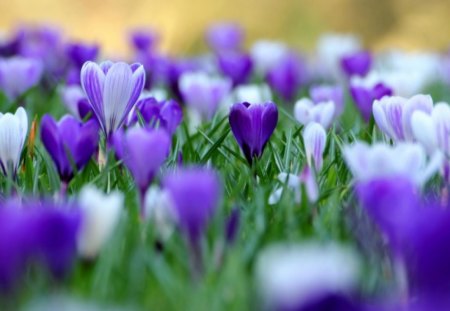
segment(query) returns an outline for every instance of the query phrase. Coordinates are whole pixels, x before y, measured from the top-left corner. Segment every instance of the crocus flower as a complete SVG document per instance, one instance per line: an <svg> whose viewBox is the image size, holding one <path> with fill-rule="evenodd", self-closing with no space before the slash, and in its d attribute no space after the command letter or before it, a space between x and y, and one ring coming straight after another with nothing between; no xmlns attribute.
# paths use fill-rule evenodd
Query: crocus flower
<svg viewBox="0 0 450 311"><path fill-rule="evenodd" d="M379 100L375 100L373 104L373 113L375 121L382 132L395 141L400 141L402 140L413 141L413 135L411 127L411 120L412 114L416 111L422 111L426 113L431 113L433 106L433 101L430 95L417 95L407 99L399 96L385 97Z"/></svg>
<svg viewBox="0 0 450 311"><path fill-rule="evenodd" d="M88 163L98 146L98 126L96 122L92 120L85 123L81 122L69 115L64 116L58 123L49 115L44 115L41 121L41 139L45 147L53 160L55 164L61 179L66 184L70 182L74 175L74 169L80 170Z"/></svg>
<svg viewBox="0 0 450 311"><path fill-rule="evenodd" d="M264 249L258 258L256 266L256 283L267 310L310 310L304 307L310 305L325 295L338 294L351 294L357 283L360 271L360 261L356 253L350 248L337 244L321 244L317 242L312 241L299 244L275 244Z"/></svg>
<svg viewBox="0 0 450 311"><path fill-rule="evenodd" d="M4 114L0 112L0 164L2 172L5 175L15 176L20 162L20 158L27 134L28 128L28 120L25 108L19 107L14 114L8 113Z"/></svg>
<svg viewBox="0 0 450 311"><path fill-rule="evenodd" d="M241 85L236 87L233 92L233 97L235 102L241 102L260 103L272 101L272 94L270 89L267 84L260 84L262 85L254 84L248 84L246 85Z"/></svg>
<svg viewBox="0 0 450 311"><path fill-rule="evenodd" d="M166 131L161 129L153 130L138 127L134 127L126 131L118 131L113 137L113 143L114 149L118 158L123 160L123 162L130 172L133 177L141 198L141 211L144 212L144 200L146 191L161 166L165 161L170 152L171 143L171 139L169 135Z"/></svg>
<svg viewBox="0 0 450 311"><path fill-rule="evenodd" d="M43 64L38 60L29 58L17 57L13 57L5 59L0 59L0 91L4 92L10 101L13 101L39 82L43 72Z"/></svg>
<svg viewBox="0 0 450 311"><path fill-rule="evenodd" d="M344 147L343 152L345 161L356 181L367 181L382 177L397 176L402 176L408 179L416 185L420 187L438 171L441 166L443 158L441 153L435 153L431 158L427 160L425 149L421 145L413 143L402 143L392 146L382 143L377 143L371 146L359 141L351 145Z"/></svg>
<svg viewBox="0 0 450 311"><path fill-rule="evenodd" d="M206 33L206 40L210 48L216 51L231 50L239 50L243 41L244 37L244 33L240 26L234 23L225 23L218 23L210 26Z"/></svg>
<svg viewBox="0 0 450 311"><path fill-rule="evenodd" d="M267 143L276 127L278 120L278 109L274 103L256 104L250 104L245 102L243 103L234 104L231 108L229 118L231 129L249 164L252 164L253 159L261 157L262 154Z"/></svg>
<svg viewBox="0 0 450 311"><path fill-rule="evenodd" d="M283 43L274 41L262 40L254 43L250 51L252 59L255 69L256 73L263 77L273 68L280 63L283 58L289 53L289 48Z"/></svg>
<svg viewBox="0 0 450 311"><path fill-rule="evenodd" d="M310 97L313 102L317 104L323 102L331 101L334 103L335 107L334 117L338 117L343 112L345 103L344 98L344 93L342 87L338 85L315 85L310 88L309 93Z"/></svg>
<svg viewBox="0 0 450 311"><path fill-rule="evenodd" d="M166 176L163 181L163 186L168 192L173 203L176 219L180 229L186 236L190 243L197 243L199 239L203 234L210 220L218 207L221 197L222 192L220 179L214 171L204 168L184 168Z"/></svg>
<svg viewBox="0 0 450 311"><path fill-rule="evenodd" d="M298 54L291 51L283 56L276 65L269 70L266 77L268 83L284 100L289 101L293 100L300 88L306 81L307 76L305 64Z"/></svg>
<svg viewBox="0 0 450 311"><path fill-rule="evenodd" d="M107 138L114 132L121 127L128 114L138 99L144 86L145 78L145 72L143 66L139 64L135 64L129 65L122 62L113 63L109 62L104 62L99 65L92 62L86 62L83 66L81 72L81 84L88 98L90 104Z"/></svg>
<svg viewBox="0 0 450 311"><path fill-rule="evenodd" d="M69 112L78 119L81 120L85 118L89 113L93 113L92 109L85 94L83 90L80 86L76 85L66 86L61 88L60 91L61 99L63 103L66 107Z"/></svg>
<svg viewBox="0 0 450 311"><path fill-rule="evenodd" d="M320 123L324 128L329 128L332 122L335 110L335 106L334 102L330 101L315 103L308 98L302 98L296 102L294 109L294 115L296 120L301 124L305 126L312 122Z"/></svg>
<svg viewBox="0 0 450 311"><path fill-rule="evenodd" d="M244 53L232 51L227 51L225 52L221 52L217 54L218 65L222 73L223 74L231 79L233 83L233 85L237 85L245 83L249 80L252 70L253 65L250 56Z"/></svg>
<svg viewBox="0 0 450 311"><path fill-rule="evenodd" d="M167 190L166 189L162 189L158 186L152 185L148 190L145 196L145 215L148 220L155 226L156 232L158 236L163 242L167 240L171 235L173 231L175 224L175 212L174 208L173 203Z"/></svg>
<svg viewBox="0 0 450 311"><path fill-rule="evenodd" d="M183 117L182 109L178 103L175 100L159 101L152 97L140 99L133 108L129 115L127 125L131 126L139 121L139 115L144 120L144 125L150 128L154 128L158 125L166 130L169 134L173 135L181 122Z"/></svg>
<svg viewBox="0 0 450 311"><path fill-rule="evenodd" d="M306 159L309 167L313 167L313 163L314 165L315 169L318 173L321 170L323 162L323 154L325 150L326 142L326 133L324 128L320 124L315 122L312 122L307 125L303 131L303 138L305 149L306 155Z"/></svg>
<svg viewBox="0 0 450 311"><path fill-rule="evenodd" d="M134 48L135 49L140 52L147 52L151 50L156 44L159 38L157 33L154 30L150 29L139 28L132 30L129 37L130 41Z"/></svg>
<svg viewBox="0 0 450 311"><path fill-rule="evenodd" d="M202 72L189 72L182 75L179 81L179 87L183 98L187 106L197 112L203 119L208 120L212 118L221 104L229 93L231 89L232 84L230 80L226 78L214 77Z"/></svg>
<svg viewBox="0 0 450 311"><path fill-rule="evenodd" d="M372 55L367 51L358 51L358 52L345 56L341 60L341 64L342 68L349 77L356 75L359 76L364 76L370 71L372 63Z"/></svg>
<svg viewBox="0 0 450 311"><path fill-rule="evenodd" d="M81 210L82 214L81 226L78 232L77 243L79 256L89 259L95 258L112 234L119 221L123 207L124 199L122 192L113 191L106 195L92 185L86 185L81 189L78 199L78 204Z"/></svg>
<svg viewBox="0 0 450 311"><path fill-rule="evenodd" d="M375 74L370 74L364 78L361 78L357 76L353 77L350 81L350 92L355 103L363 118L365 122L369 121L372 115L372 107L374 100L380 99L386 96L390 96L393 94L392 89L388 86Z"/></svg>
<svg viewBox="0 0 450 311"><path fill-rule="evenodd" d="M95 61L98 55L99 51L99 46L96 44L89 44L78 42L73 42L66 45L66 54L70 61L76 68L81 69L85 62L90 61Z"/></svg>

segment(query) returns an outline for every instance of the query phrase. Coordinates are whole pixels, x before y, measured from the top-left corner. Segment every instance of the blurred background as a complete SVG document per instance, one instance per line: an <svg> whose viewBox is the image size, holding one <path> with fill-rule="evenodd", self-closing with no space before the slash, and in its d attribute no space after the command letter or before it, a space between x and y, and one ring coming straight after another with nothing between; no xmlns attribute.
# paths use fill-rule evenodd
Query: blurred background
<svg viewBox="0 0 450 311"><path fill-rule="evenodd" d="M247 44L257 38L266 38L283 40L298 48L312 49L318 36L324 32L351 32L359 34L366 45L377 50L387 47L397 47L411 49L445 49L450 43L450 0L299 0L295 1L281 0L111 0L78 0L74 1L52 0L0 0L0 31L5 32L22 22L33 23L44 22L60 26L70 37L102 43L104 52L118 56L127 52L126 37L127 29L138 26L150 26L158 30L161 36L162 50L177 54L193 52L203 47L203 35L205 27L215 21L235 21L240 23L247 32Z"/></svg>

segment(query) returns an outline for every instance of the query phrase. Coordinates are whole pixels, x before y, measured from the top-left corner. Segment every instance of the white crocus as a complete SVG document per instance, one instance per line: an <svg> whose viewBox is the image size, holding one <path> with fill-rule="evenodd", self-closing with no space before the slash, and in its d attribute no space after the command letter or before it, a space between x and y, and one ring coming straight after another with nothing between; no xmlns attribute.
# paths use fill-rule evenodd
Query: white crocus
<svg viewBox="0 0 450 311"><path fill-rule="evenodd" d="M303 305L323 294L351 292L357 284L360 272L360 259L352 249L338 244L322 244L312 241L299 244L275 244L264 249L258 258L256 266L256 283L268 309L284 308L289 310L298 309Z"/></svg>
<svg viewBox="0 0 450 311"><path fill-rule="evenodd" d="M119 221L122 211L124 203L124 195L120 192L116 191L106 194L91 185L86 185L81 191L78 198L78 202L82 212L82 224L78 236L78 252L82 257L90 259L98 255L102 247L111 236Z"/></svg>
<svg viewBox="0 0 450 311"><path fill-rule="evenodd" d="M270 89L267 84L260 84L262 85L254 84L246 84L248 85L243 85L236 87L233 93L234 100L233 103L245 102L252 103L264 103L272 100L272 94Z"/></svg>
<svg viewBox="0 0 450 311"><path fill-rule="evenodd" d="M420 144L403 142L393 146L388 145L384 143L376 143L371 146L363 142L357 141L355 144L344 146L343 151L344 158L347 165L352 173L355 180L364 182L379 178L388 177L397 177L402 176L409 179L418 186L421 186L435 174L442 165L443 157L442 153L436 152L428 159L424 148Z"/></svg>
<svg viewBox="0 0 450 311"><path fill-rule="evenodd" d="M325 128L328 128L332 123L335 110L335 103L332 101L328 101L317 103L317 104L308 98L302 98L296 102L294 109L294 115L297 121L303 125L307 125L312 122L316 122L320 124Z"/></svg>
<svg viewBox="0 0 450 311"><path fill-rule="evenodd" d="M151 186L147 192L145 198L145 213L146 217L150 222L154 224L157 232L160 238L164 241L168 239L174 230L175 218L173 207L169 194L163 189L161 189L157 186Z"/></svg>
<svg viewBox="0 0 450 311"><path fill-rule="evenodd" d="M324 128L318 123L312 122L307 125L303 132L303 138L305 149L307 162L309 167L313 167L313 163L314 165L315 169L318 173L321 169L323 164L323 154L325 149L326 143L326 133Z"/></svg>
<svg viewBox="0 0 450 311"><path fill-rule="evenodd" d="M14 114L8 113L0 113L0 163L3 174L12 174L13 177L16 173L20 162L20 156L26 139L28 128L28 120L25 108L19 107Z"/></svg>
<svg viewBox="0 0 450 311"><path fill-rule="evenodd" d="M287 46L283 43L275 41L265 40L261 40L254 43L250 51L251 57L254 64L256 73L263 76L270 70L280 62L289 50Z"/></svg>

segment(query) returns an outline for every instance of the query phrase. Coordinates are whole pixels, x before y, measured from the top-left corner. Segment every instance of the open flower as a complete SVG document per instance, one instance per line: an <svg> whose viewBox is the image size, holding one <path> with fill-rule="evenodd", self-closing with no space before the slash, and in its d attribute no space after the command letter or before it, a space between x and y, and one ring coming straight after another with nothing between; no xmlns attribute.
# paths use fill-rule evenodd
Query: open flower
<svg viewBox="0 0 450 311"><path fill-rule="evenodd" d="M86 94L90 104L107 138L115 131L121 127L129 112L135 104L139 97L144 86L145 80L145 72L143 66L137 63L131 65L121 62L115 63L108 61L99 65L93 62L86 62L81 69L81 84Z"/></svg>
<svg viewBox="0 0 450 311"><path fill-rule="evenodd" d="M24 93L39 82L43 73L43 66L42 62L36 59L19 57L11 57L13 58L0 59L0 91L4 92L10 101L14 101L18 97Z"/></svg>
<svg viewBox="0 0 450 311"><path fill-rule="evenodd" d="M27 134L28 128L28 120L25 108L19 107L14 115L10 113L4 114L0 113L0 161L1 169L4 175L9 175L13 177L15 176L20 162L20 158Z"/></svg>
<svg viewBox="0 0 450 311"><path fill-rule="evenodd" d="M94 153L97 149L99 136L97 123L93 120L83 123L69 115L64 116L58 123L49 115L44 115L41 121L41 139L44 145L54 162L62 181L66 183L70 182L74 175L74 169L81 170L89 161Z"/></svg>
<svg viewBox="0 0 450 311"><path fill-rule="evenodd" d="M78 232L78 252L83 258L91 259L95 257L112 234L119 220L121 212L123 208L124 198L122 193L113 191L106 195L92 185L85 185L82 189L79 195L78 202L82 212L82 216L81 227Z"/></svg>
<svg viewBox="0 0 450 311"><path fill-rule="evenodd" d="M231 129L249 164L252 164L253 158L260 158L267 143L276 127L278 120L278 109L274 103L256 104L250 104L245 102L243 103L234 104L231 108L229 118Z"/></svg>
<svg viewBox="0 0 450 311"><path fill-rule="evenodd" d="M324 128L328 128L331 124L333 120L335 110L335 106L334 102L330 101L315 103L308 98L302 98L296 102L294 109L294 115L297 121L303 125L307 125L312 122L320 123Z"/></svg>

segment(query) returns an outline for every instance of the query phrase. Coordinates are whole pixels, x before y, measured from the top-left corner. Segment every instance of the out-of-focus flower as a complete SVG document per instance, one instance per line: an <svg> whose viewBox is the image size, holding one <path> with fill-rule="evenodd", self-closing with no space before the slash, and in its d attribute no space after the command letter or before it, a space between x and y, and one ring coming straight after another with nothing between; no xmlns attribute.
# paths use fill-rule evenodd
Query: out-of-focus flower
<svg viewBox="0 0 450 311"><path fill-rule="evenodd" d="M88 44L80 42L73 42L66 45L66 53L70 61L76 68L81 69L85 62L90 61L96 61L99 51L99 46L96 44Z"/></svg>
<svg viewBox="0 0 450 311"><path fill-rule="evenodd" d="M165 161L170 152L171 142L170 135L164 130L160 129L152 130L138 127L134 127L126 131L117 131L113 137L113 144L117 157L122 160L132 175L139 192L141 200L141 212L144 213L144 200L147 189L153 180L160 167Z"/></svg>
<svg viewBox="0 0 450 311"><path fill-rule="evenodd" d="M334 116L337 117L343 112L345 103L344 98L344 93L342 87L338 85L315 85L310 88L309 93L312 100L317 104L321 102L331 101L335 104L335 109Z"/></svg>
<svg viewBox="0 0 450 311"><path fill-rule="evenodd" d="M32 87L38 83L41 78L43 71L42 63L38 60L30 58L16 57L10 57L12 58L0 59L0 91L4 92L10 101L14 101L18 97L23 94Z"/></svg>
<svg viewBox="0 0 450 311"><path fill-rule="evenodd" d="M245 85L241 85L236 87L233 92L233 98L235 102L263 103L265 102L272 101L272 94L270 88L265 84L249 84Z"/></svg>
<svg viewBox="0 0 450 311"><path fill-rule="evenodd" d="M363 118L365 122L369 121L372 115L372 107L374 100L380 99L386 96L390 96L393 94L391 88L382 82L381 78L374 72L369 74L364 78L357 77L353 77L350 81L350 92L355 103Z"/></svg>
<svg viewBox="0 0 450 311"><path fill-rule="evenodd" d="M346 74L350 77L355 75L360 76L364 76L370 71L372 63L372 56L370 52L366 51L359 51L347 56L344 56L341 60L341 65Z"/></svg>
<svg viewBox="0 0 450 311"><path fill-rule="evenodd" d="M432 109L432 111L417 110L412 113L411 122L411 127L414 138L423 145L430 154L434 153L437 150L442 151L445 155L450 156L450 108L448 104L443 102L439 102Z"/></svg>
<svg viewBox="0 0 450 311"><path fill-rule="evenodd" d="M350 248L337 244L321 244L317 242L312 241L299 244L276 244L268 247L259 255L256 266L256 282L260 291L260 295L268 310L310 310L306 307L327 295L337 294L346 295L351 295L357 283L360 270L360 262L356 253Z"/></svg>
<svg viewBox="0 0 450 311"><path fill-rule="evenodd" d="M166 130L169 134L173 135L181 122L183 117L183 113L179 104L173 100L167 100L159 101L152 97L144 98L138 101L131 111L128 117L127 125L131 126L138 123L140 117L142 117L145 126L151 128L155 128L158 126Z"/></svg>
<svg viewBox="0 0 450 311"><path fill-rule="evenodd" d="M61 179L65 183L70 182L74 175L74 169L81 170L89 161L96 150L97 150L99 137L98 132L99 131L97 123L93 120L83 123L69 115L64 116L58 123L49 115L44 115L41 121L41 139L47 151L55 164Z"/></svg>
<svg viewBox="0 0 450 311"><path fill-rule="evenodd" d="M435 153L431 158L427 160L425 149L421 145L413 143L402 143L392 146L382 143L377 143L371 146L359 141L351 145L348 145L343 148L343 153L346 163L353 175L355 180L363 182L383 177L401 176L408 179L416 185L421 186L433 176L438 171L442 164L443 157L441 153Z"/></svg>
<svg viewBox="0 0 450 311"><path fill-rule="evenodd" d="M208 29L206 33L206 40L210 48L216 51L233 50L238 50L240 49L244 39L244 35L243 31L240 26L234 23L228 22L230 23L224 22L211 25Z"/></svg>
<svg viewBox="0 0 450 311"><path fill-rule="evenodd" d="M28 128L28 121L27 114L24 108L19 107L14 114L8 113L4 114L0 112L0 162L2 173L5 175L9 175L14 178L20 163L20 158L27 134Z"/></svg>
<svg viewBox="0 0 450 311"><path fill-rule="evenodd" d="M6 37L2 35L0 39L0 57L10 57L15 55L19 53L20 47L21 44L24 36L22 32L18 31L15 31L12 35L11 37Z"/></svg>
<svg viewBox="0 0 450 311"><path fill-rule="evenodd" d="M288 54L289 50L287 46L283 43L275 41L262 40L254 43L251 49L251 56L254 64L255 70L259 75L264 77L272 68L281 62L282 59Z"/></svg>
<svg viewBox="0 0 450 311"><path fill-rule="evenodd" d="M312 122L320 123L324 128L328 128L332 124L333 118L335 111L335 106L334 102L330 101L315 103L308 98L302 98L296 102L294 109L294 115L297 121L303 125L307 125Z"/></svg>
<svg viewBox="0 0 450 311"><path fill-rule="evenodd" d="M231 129L249 164L252 164L254 158L260 158L267 143L275 129L278 121L278 109L274 103L257 104L259 103L251 104L245 102L243 103L234 104L231 108L229 116L229 121Z"/></svg>
<svg viewBox="0 0 450 311"><path fill-rule="evenodd" d="M168 192L173 203L176 219L181 230L186 236L190 243L196 244L204 232L210 220L218 207L221 197L222 192L220 179L214 171L204 168L184 168L166 176L163 181L163 186Z"/></svg>
<svg viewBox="0 0 450 311"><path fill-rule="evenodd" d="M78 253L83 257L89 259L95 258L112 234L119 221L124 201L123 193L117 191L113 191L106 195L92 185L86 185L81 189L78 199L78 204L82 212L82 217L81 226L78 232L78 241L77 239Z"/></svg>
<svg viewBox="0 0 450 311"><path fill-rule="evenodd" d="M413 135L411 127L411 120L412 114L416 111L422 111L426 113L431 113L433 106L433 101L430 95L416 95L408 99L399 96L385 97L379 100L375 100L373 104L373 113L376 123L383 133L395 141L400 141L404 140L409 141L413 141Z"/></svg>
<svg viewBox="0 0 450 311"><path fill-rule="evenodd" d="M93 112L86 96L83 90L80 86L76 85L71 85L69 86L65 86L60 89L60 93L61 97L63 103L72 115L74 115L77 119L81 120L85 118L88 114Z"/></svg>
<svg viewBox="0 0 450 311"><path fill-rule="evenodd" d="M227 51L223 52L218 52L217 57L218 65L222 73L223 74L231 79L233 83L233 85L237 85L245 83L248 81L252 72L253 65L250 56L246 54L241 52L231 51Z"/></svg>
<svg viewBox="0 0 450 311"><path fill-rule="evenodd" d="M319 65L323 71L323 76L337 80L342 77L341 64L342 58L352 55L361 50L361 43L358 37L348 34L338 34L328 33L330 34L325 34L320 37L317 43L317 52Z"/></svg>
<svg viewBox="0 0 450 311"><path fill-rule="evenodd" d="M306 83L307 77L306 67L301 57L291 50L290 52L284 54L282 58L268 71L266 78L268 83L284 100L289 101L293 100L297 94L301 86Z"/></svg>
<svg viewBox="0 0 450 311"><path fill-rule="evenodd" d="M326 133L324 128L320 124L315 122L312 122L307 125L303 131L303 138L305 149L307 162L309 167L313 167L313 163L316 171L318 172L321 170L323 163L323 154L325 150L326 142Z"/></svg>
<svg viewBox="0 0 450 311"><path fill-rule="evenodd" d="M180 91L187 106L197 112L203 119L208 120L212 118L216 112L219 106L225 99L228 95L231 89L232 84L230 80L226 78L214 77L202 72L189 72L184 74L180 77L179 84Z"/></svg>
<svg viewBox="0 0 450 311"><path fill-rule="evenodd" d="M143 28L136 28L130 32L129 37L131 43L134 49L140 52L148 52L152 50L157 43L159 39L159 37L155 30L151 29Z"/></svg>
<svg viewBox="0 0 450 311"><path fill-rule="evenodd" d="M175 209L172 201L167 190L162 189L155 185L152 185L148 190L145 196L145 213L146 217L155 227L157 233L159 237L164 241L168 239L172 233L174 228L175 222Z"/></svg>
<svg viewBox="0 0 450 311"><path fill-rule="evenodd" d="M129 112L135 104L139 97L144 86L145 78L145 72L143 66L139 64L135 64L129 65L122 62L115 63L108 61L99 65L93 62L86 62L83 66L81 72L81 83L94 112L107 138L114 132L121 127Z"/></svg>

